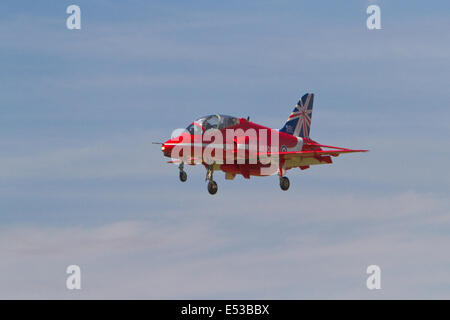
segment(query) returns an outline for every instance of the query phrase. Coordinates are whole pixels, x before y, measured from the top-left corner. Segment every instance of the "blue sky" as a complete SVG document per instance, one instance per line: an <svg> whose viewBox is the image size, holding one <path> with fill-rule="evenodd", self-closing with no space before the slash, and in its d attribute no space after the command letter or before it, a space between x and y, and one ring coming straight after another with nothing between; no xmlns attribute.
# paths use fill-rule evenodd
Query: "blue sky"
<svg viewBox="0 0 450 320"><path fill-rule="evenodd" d="M448 298L450 294L450 257L446 254L450 240L448 151L450 46L448 2L398 1L229 1L225 2L109 1L76 1L82 12L82 30L66 30L66 7L74 2L48 1L2 1L0 11L0 298L349 298ZM300 96L307 91L316 93L311 138L323 143L354 148L369 148L371 153L339 156L333 165L287 172L292 184L288 193L279 189L277 177L225 180L222 173L214 174L220 190L213 198L207 193L203 167L188 167L188 183L179 184L177 168L166 163L154 141L165 141L175 128L184 127L199 116L216 112L246 117L268 126L280 128ZM78 293L65 290L65 268L70 264L81 265L83 289ZM365 288L366 266L377 263L382 269L382 291L370 291ZM369 31L366 27L366 7L372 3L381 6L382 30Z"/></svg>

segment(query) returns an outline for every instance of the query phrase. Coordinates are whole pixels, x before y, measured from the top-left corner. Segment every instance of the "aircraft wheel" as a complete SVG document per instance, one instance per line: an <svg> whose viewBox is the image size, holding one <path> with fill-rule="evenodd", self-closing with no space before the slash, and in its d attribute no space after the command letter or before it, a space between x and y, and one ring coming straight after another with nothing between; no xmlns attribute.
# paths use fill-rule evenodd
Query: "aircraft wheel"
<svg viewBox="0 0 450 320"><path fill-rule="evenodd" d="M217 183L214 181L210 181L208 184L208 192L212 195L213 195L217 192L218 188Z"/></svg>
<svg viewBox="0 0 450 320"><path fill-rule="evenodd" d="M290 183L288 178L286 177L281 177L280 180L280 186L283 191L285 191L289 189Z"/></svg>
<svg viewBox="0 0 450 320"><path fill-rule="evenodd" d="M185 182L187 179L187 175L185 171L180 171L179 176L181 182Z"/></svg>

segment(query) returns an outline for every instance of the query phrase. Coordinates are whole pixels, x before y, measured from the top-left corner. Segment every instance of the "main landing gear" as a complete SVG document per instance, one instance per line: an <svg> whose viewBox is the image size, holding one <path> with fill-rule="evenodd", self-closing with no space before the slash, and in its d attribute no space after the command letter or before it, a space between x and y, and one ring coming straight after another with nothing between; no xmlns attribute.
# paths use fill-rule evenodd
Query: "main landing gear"
<svg viewBox="0 0 450 320"><path fill-rule="evenodd" d="M285 177L280 177L280 188L284 191L288 190L290 185L290 182L288 178L284 176Z"/></svg>
<svg viewBox="0 0 450 320"><path fill-rule="evenodd" d="M213 167L212 165L208 165L207 168L206 180L208 181L208 186L207 186L209 194L213 195L216 193L217 193L218 188L217 184L213 179Z"/></svg>
<svg viewBox="0 0 450 320"><path fill-rule="evenodd" d="M285 176L284 175L285 168L284 167L284 162L281 162L280 164L279 173L280 183L280 187L283 191L287 191L289 189L290 183L289 179Z"/></svg>
<svg viewBox="0 0 450 320"><path fill-rule="evenodd" d="M185 182L187 179L187 174L184 170L184 164L182 161L179 166L179 170L180 170L179 174L179 178L181 182Z"/></svg>

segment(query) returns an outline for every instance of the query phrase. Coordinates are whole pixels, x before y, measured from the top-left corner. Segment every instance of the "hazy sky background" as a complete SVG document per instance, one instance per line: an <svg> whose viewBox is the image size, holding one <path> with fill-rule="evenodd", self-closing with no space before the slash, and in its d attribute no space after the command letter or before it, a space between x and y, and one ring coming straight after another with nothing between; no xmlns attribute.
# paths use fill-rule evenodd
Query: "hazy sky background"
<svg viewBox="0 0 450 320"><path fill-rule="evenodd" d="M0 298L264 298L268 299L333 298L450 298L450 202L449 197L450 1L193 1L6 1L0 2ZM287 193L280 190L277 177L224 180L224 173L214 173L220 189L214 197L207 193L204 167L187 167L188 183L179 183L177 168L167 163L154 141L165 141L175 128L185 127L197 117L215 112L250 118L256 122L279 129L303 93L316 93L310 137L322 143L353 148L370 148L370 153L339 156L333 165L287 171L292 185ZM82 269L82 291L66 291L66 266L77 263ZM371 4L381 5L382 30L369 31L366 27L366 7ZM369 291L366 287L366 268L375 263L382 269L382 290ZM66 7L72 3L81 6L82 30L66 30Z"/></svg>

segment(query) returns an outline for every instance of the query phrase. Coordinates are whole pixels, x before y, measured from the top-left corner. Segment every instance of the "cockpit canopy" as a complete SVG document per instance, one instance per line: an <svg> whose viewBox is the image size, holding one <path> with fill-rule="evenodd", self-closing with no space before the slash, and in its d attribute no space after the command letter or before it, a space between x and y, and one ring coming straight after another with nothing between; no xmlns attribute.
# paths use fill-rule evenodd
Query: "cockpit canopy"
<svg viewBox="0 0 450 320"><path fill-rule="evenodd" d="M226 115L217 114L215 115L210 115L202 117L196 120L185 129L191 134L194 134L194 132L198 134L209 129L223 129L235 126L235 125L239 124L239 120L234 117Z"/></svg>

